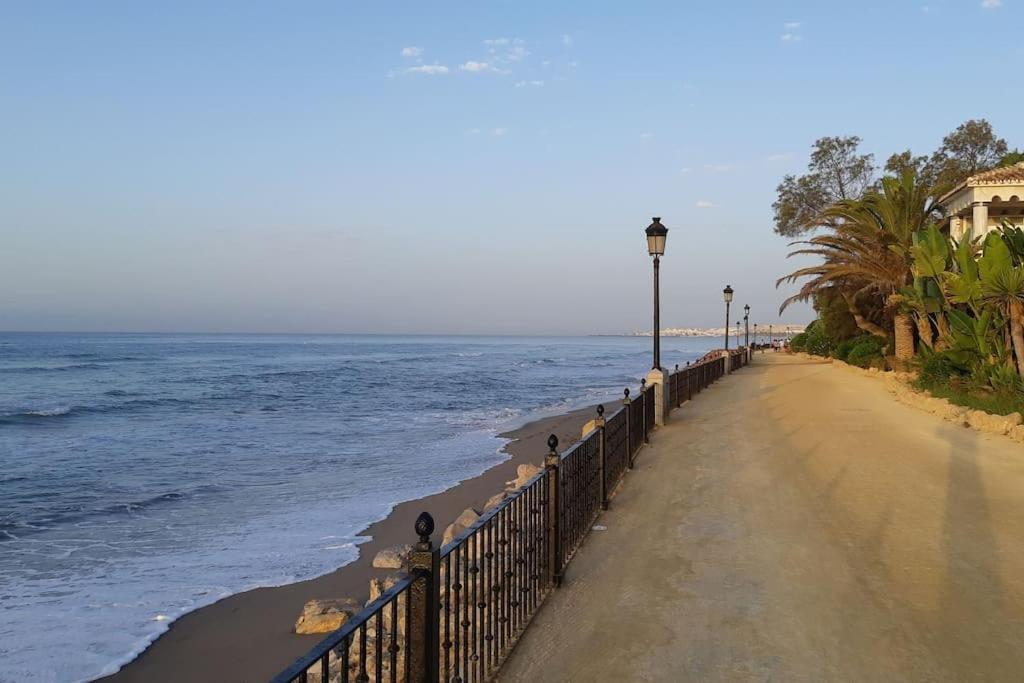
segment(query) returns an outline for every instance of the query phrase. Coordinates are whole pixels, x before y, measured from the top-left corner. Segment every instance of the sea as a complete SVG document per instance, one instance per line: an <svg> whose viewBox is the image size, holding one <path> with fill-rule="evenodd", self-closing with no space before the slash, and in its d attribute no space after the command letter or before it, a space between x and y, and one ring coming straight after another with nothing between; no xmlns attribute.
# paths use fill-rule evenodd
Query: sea
<svg viewBox="0 0 1024 683"><path fill-rule="evenodd" d="M395 504L441 491L504 460L500 433L537 419L601 401L614 404L626 386L635 389L651 364L650 337L503 337L0 333L0 681L87 681L113 672L135 657L179 616L229 595L256 587L280 585L321 575L355 559L360 530L386 516ZM691 362L722 343L721 338L663 338L662 366Z"/></svg>

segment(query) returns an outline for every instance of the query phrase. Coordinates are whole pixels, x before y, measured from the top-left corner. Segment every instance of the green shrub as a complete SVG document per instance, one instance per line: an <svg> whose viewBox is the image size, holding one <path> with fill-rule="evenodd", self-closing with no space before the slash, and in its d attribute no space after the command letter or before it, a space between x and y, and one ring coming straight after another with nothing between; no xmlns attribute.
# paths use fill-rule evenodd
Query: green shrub
<svg viewBox="0 0 1024 683"><path fill-rule="evenodd" d="M864 368L871 367L884 367L884 359L881 352L887 341L872 335L868 335L860 340L848 353L846 360L849 364Z"/></svg>
<svg viewBox="0 0 1024 683"><path fill-rule="evenodd" d="M812 324L806 333L807 337L805 349L808 353L820 356L828 356L833 348L833 341L826 333L823 325L817 324Z"/></svg>
<svg viewBox="0 0 1024 683"><path fill-rule="evenodd" d="M808 335L805 333L799 333L792 337L790 344L791 350L798 352L805 351L807 342Z"/></svg>
<svg viewBox="0 0 1024 683"><path fill-rule="evenodd" d="M917 360L920 379L927 384L945 384L952 378L961 375L952 359L945 353L932 351L922 344Z"/></svg>
<svg viewBox="0 0 1024 683"><path fill-rule="evenodd" d="M835 346L832 354L834 358L847 361L850 353L855 347L863 343L866 343L873 339L879 339L871 335L862 335L841 342Z"/></svg>

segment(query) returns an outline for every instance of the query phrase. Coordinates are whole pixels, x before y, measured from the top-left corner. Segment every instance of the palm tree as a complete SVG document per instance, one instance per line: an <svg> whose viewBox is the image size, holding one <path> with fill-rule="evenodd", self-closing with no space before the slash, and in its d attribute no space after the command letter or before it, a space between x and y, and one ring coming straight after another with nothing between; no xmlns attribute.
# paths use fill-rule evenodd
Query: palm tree
<svg viewBox="0 0 1024 683"><path fill-rule="evenodd" d="M795 301L807 301L824 288L836 288L842 292L859 327L869 333L885 338L889 335L883 326L864 318L860 311L858 298L871 297L884 306L886 322L891 318L895 341L896 360L907 361L914 356L914 325L910 313L901 303L900 291L912 282L914 234L933 223L937 215L931 191L917 180L915 173L909 169L900 178L884 177L879 191L870 192L860 199L841 201L824 212L834 226L829 232L791 244L798 247L789 256L808 255L820 257L821 263L798 270L778 280L777 284L808 278L798 293L783 302L780 312Z"/></svg>
<svg viewBox="0 0 1024 683"><path fill-rule="evenodd" d="M1024 375L1024 266L1015 266L1005 238L997 233L990 233L985 240L983 254L978 263L982 300L994 306L1009 319L1009 334L1015 356L1018 374Z"/></svg>

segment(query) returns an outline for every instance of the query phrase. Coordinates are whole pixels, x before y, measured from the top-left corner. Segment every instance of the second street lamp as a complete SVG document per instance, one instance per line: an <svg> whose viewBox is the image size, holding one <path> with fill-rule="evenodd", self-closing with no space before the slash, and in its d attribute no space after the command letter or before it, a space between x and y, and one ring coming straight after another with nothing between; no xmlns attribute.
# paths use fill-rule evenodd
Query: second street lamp
<svg viewBox="0 0 1024 683"><path fill-rule="evenodd" d="M744 345L747 350L749 355L749 348L750 344L749 337L749 316L750 308L749 304L744 306L744 310L745 314L743 319L744 323L745 333L745 343Z"/></svg>
<svg viewBox="0 0 1024 683"><path fill-rule="evenodd" d="M734 292L730 285L727 285L723 291L723 295L726 307L725 341L725 350L728 351L729 347L729 312Z"/></svg>
<svg viewBox="0 0 1024 683"><path fill-rule="evenodd" d="M653 369L657 370L661 369L660 358L660 317L659 280L660 258L664 253L668 229L660 223L660 217L653 217L651 225L646 228L646 232L649 254L653 257L654 281L653 306L654 327L653 332Z"/></svg>

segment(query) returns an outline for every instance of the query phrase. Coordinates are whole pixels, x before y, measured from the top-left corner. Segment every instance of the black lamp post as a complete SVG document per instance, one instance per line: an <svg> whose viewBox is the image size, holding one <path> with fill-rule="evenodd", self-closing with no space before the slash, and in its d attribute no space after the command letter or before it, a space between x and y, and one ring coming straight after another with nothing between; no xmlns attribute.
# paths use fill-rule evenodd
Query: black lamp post
<svg viewBox="0 0 1024 683"><path fill-rule="evenodd" d="M649 255L653 257L654 280L653 307L654 326L653 333L653 369L661 369L660 360L660 303L659 280L660 258L664 253L668 230L660 221L660 217L653 217L651 225L646 228L646 232Z"/></svg>
<svg viewBox="0 0 1024 683"><path fill-rule="evenodd" d="M727 285L723 291L723 295L726 307L725 341L725 350L728 351L729 347L729 312L734 292L730 285Z"/></svg>
<svg viewBox="0 0 1024 683"><path fill-rule="evenodd" d="M745 333L745 348L749 349L750 344L749 337L749 316L750 308L749 304L744 306L744 310L745 314L743 319L744 323Z"/></svg>
<svg viewBox="0 0 1024 683"><path fill-rule="evenodd" d="M769 346L774 352L774 341L773 337L772 324L770 324L769 327Z"/></svg>

